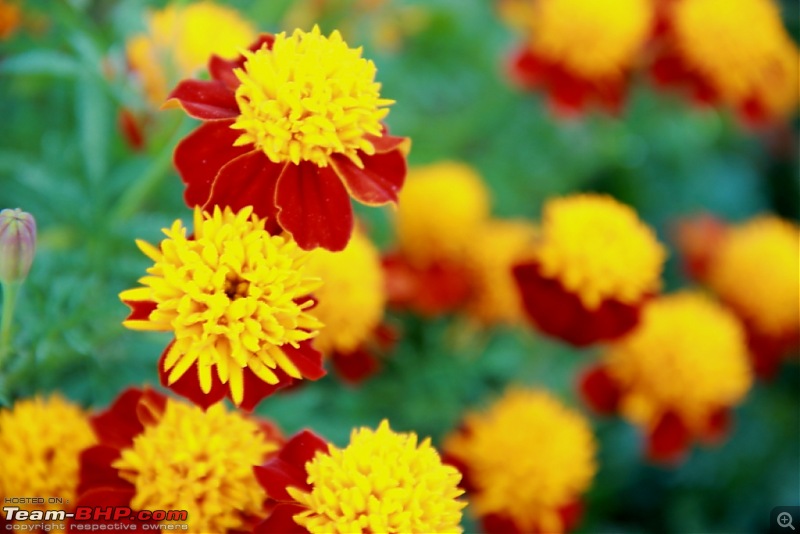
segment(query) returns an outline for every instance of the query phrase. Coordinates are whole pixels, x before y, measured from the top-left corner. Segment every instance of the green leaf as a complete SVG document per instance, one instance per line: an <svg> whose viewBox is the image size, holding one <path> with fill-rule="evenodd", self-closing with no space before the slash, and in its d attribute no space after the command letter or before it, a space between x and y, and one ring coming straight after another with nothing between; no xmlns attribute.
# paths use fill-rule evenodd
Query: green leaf
<svg viewBox="0 0 800 534"><path fill-rule="evenodd" d="M45 75L59 77L74 77L81 72L80 64L71 56L51 50L32 50L8 58L0 62L0 75Z"/></svg>

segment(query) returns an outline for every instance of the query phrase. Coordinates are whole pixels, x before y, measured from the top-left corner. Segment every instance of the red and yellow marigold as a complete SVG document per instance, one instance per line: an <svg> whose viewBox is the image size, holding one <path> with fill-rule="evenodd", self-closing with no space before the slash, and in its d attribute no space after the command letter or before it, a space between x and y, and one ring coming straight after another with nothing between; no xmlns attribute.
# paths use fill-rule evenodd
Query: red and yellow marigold
<svg viewBox="0 0 800 534"><path fill-rule="evenodd" d="M343 250L354 228L350 197L370 206L395 202L405 179L405 155L409 147L408 139L390 136L382 122L392 101L381 97L374 63L361 57L361 50L348 47L337 30L326 38L316 26L310 33L298 30L291 34L263 35L233 62L214 56L209 63L210 81L184 80L171 92L169 105L178 105L188 114L204 123L177 146L174 156L176 167L187 187L184 200L191 206L228 206L235 210L251 205L257 215L286 230L303 249L321 248Z"/></svg>
<svg viewBox="0 0 800 534"><path fill-rule="evenodd" d="M159 360L159 373L163 384L203 407L211 406L227 395L238 406L250 410L264 397L296 380L306 378L314 380L324 375L319 352L312 347L311 340L323 325L309 310L314 304L311 294L322 282L306 272L304 264L308 256L288 237L270 234L265 228L265 221L254 215L249 207L235 213L228 208L206 213L197 208L194 214L194 233L190 237L179 219L163 233L167 236L158 247L137 240L138 247L155 263L140 281L142 287L121 292L120 297L133 310L123 325L131 329L173 332L175 337Z"/></svg>
<svg viewBox="0 0 800 534"><path fill-rule="evenodd" d="M619 337L632 329L638 321L639 310L643 303L660 290L662 268L667 254L653 231L640 220L633 209L605 195L579 194L548 201L544 208L539 236L530 253L531 258L515 266L513 270L528 317L542 331L579 346Z"/></svg>
<svg viewBox="0 0 800 534"><path fill-rule="evenodd" d="M460 428L444 442L445 457L462 470L472 513L481 520L484 531L490 533L523 532L549 533L569 531L579 520L581 496L589 487L596 472L596 441L586 418L579 413L565 406L546 391L513 388L508 391L487 410L468 414Z"/></svg>
<svg viewBox="0 0 800 534"><path fill-rule="evenodd" d="M464 503L457 499L464 491L457 487L462 475L452 466L444 465L428 438L419 443L416 433L394 433L385 419L376 430L361 428L353 431L349 445L342 449L326 442L309 431L303 431L286 443L277 456L255 469L256 475L271 497L278 502L267 519L254 530L258 533L376 533L430 532L445 533L461 533L460 524Z"/></svg>
<svg viewBox="0 0 800 534"><path fill-rule="evenodd" d="M655 299L644 308L640 324L633 332L610 345L600 364L582 377L582 392L589 403L600 412L618 412L646 432L648 457L657 461L675 461L680 460L694 439L713 442L723 438L729 425L731 409L744 399L752 383L752 377L742 325L733 313L701 293L684 292Z"/></svg>

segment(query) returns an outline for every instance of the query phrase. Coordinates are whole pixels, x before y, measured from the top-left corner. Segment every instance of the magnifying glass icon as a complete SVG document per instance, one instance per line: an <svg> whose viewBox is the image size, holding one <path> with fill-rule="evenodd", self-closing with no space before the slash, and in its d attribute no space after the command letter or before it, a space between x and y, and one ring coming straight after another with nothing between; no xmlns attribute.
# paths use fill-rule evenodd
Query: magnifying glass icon
<svg viewBox="0 0 800 534"><path fill-rule="evenodd" d="M777 517L777 522L779 526L784 527L790 527L794 532L795 528L792 523L793 522L793 518L791 514L787 512L781 512Z"/></svg>

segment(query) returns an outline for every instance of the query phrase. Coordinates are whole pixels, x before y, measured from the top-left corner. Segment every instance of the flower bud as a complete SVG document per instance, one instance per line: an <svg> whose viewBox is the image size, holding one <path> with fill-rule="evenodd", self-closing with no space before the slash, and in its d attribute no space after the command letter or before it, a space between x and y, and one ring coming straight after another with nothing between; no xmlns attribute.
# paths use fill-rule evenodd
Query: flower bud
<svg viewBox="0 0 800 534"><path fill-rule="evenodd" d="M0 282L5 283L19 282L24 280L27 276L34 258L36 242L36 224L33 216L19 209L3 209L0 213Z"/></svg>

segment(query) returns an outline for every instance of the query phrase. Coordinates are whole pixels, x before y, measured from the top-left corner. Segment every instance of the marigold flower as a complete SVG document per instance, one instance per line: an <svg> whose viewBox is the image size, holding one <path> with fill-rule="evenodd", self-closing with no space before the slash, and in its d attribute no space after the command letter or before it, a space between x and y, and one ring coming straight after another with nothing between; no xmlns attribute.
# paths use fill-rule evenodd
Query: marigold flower
<svg viewBox="0 0 800 534"><path fill-rule="evenodd" d="M257 33L252 24L242 18L235 9L205 1L183 5L169 5L165 9L149 12L147 19L147 31L133 36L126 42L126 52L130 67L140 78L145 94L154 105L160 105L167 96L169 88L181 79L191 77L207 63L212 54L231 60L238 56L240 49L247 47L256 37Z"/></svg>
<svg viewBox="0 0 800 534"><path fill-rule="evenodd" d="M522 220L503 220L495 219L488 222L473 236L468 263L472 281L472 293L467 305L467 312L481 323L488 324L502 323L515 324L524 320L524 312L519 291L512 273L512 266L523 260L535 241L537 230L535 224Z"/></svg>
<svg viewBox="0 0 800 534"><path fill-rule="evenodd" d="M448 161L411 169L395 218L399 248L384 259L390 303L399 307L408 307L423 314L432 315L452 310L463 304L469 295L469 274L466 267L474 234L488 218L490 206L489 193L480 176L470 167L462 163Z"/></svg>
<svg viewBox="0 0 800 534"><path fill-rule="evenodd" d="M92 445L96 442L87 414L80 408L56 393L46 399L39 397L19 401L10 409L0 409L0 502L7 498L26 496L45 496L63 499L64 506L67 512L74 507L78 482L79 456L82 450ZM47 504L26 503L19 508L30 511L50 509Z"/></svg>
<svg viewBox="0 0 800 534"><path fill-rule="evenodd" d="M108 410L92 418L92 424L99 441L97 446L87 449L81 456L80 506L125 506L137 510L187 510L191 532L229 532L250 530L262 513L267 497L251 470L277 451L283 442L279 432L270 422L248 418L236 412L227 412L221 403L204 410L166 397L152 390L129 389L122 393Z"/></svg>
<svg viewBox="0 0 800 534"><path fill-rule="evenodd" d="M314 340L314 346L325 356L329 356L340 373L344 378L357 381L377 371L378 363L371 353L370 346L381 326L386 300L383 274L379 252L363 232L357 229L346 247L341 253L318 249L310 252L307 267L308 274L324 280L324 284L314 295L318 303L312 313L326 326Z"/></svg>
<svg viewBox="0 0 800 534"><path fill-rule="evenodd" d="M428 438L419 443L416 433L395 433L385 419L376 431L366 428L353 430L349 445L342 450L307 431L302 432L287 442L278 455L263 465L255 468L256 476L272 498L280 501L268 518L256 528L255 532L365 533L370 532L392 533L415 532L453 533L462 531L459 525L465 503L456 499L464 492L457 487L462 475L454 468L444 464Z"/></svg>
<svg viewBox="0 0 800 534"><path fill-rule="evenodd" d="M760 216L738 226L729 227L711 257L706 279L709 286L741 319L745 325L756 371L763 376L769 376L776 370L781 358L800 342L800 279L798 275L800 264L800 229L797 225L774 216Z"/></svg>
<svg viewBox="0 0 800 534"><path fill-rule="evenodd" d="M3 0L0 0L0 40L9 39L15 32L19 26L22 18L20 6L16 2Z"/></svg>
<svg viewBox="0 0 800 534"><path fill-rule="evenodd" d="M0 213L0 282L7 284L22 281L26 278L30 270L35 255L37 230L35 220L32 215L19 209L3 209Z"/></svg>
<svg viewBox="0 0 800 534"><path fill-rule="evenodd" d="M395 202L405 177L405 154L409 146L408 139L390 136L381 122L393 101L380 98L374 63L361 57L361 49L350 49L337 31L325 38L316 25L310 33L297 30L292 34L264 35L235 61L226 61L214 56L209 63L210 81L185 80L171 93L168 105L178 105L191 116L203 120L204 124L182 141L175 150L175 164L187 187L185 199L189 206L227 206L236 209L252 205L257 215L279 224L306 251L318 246L331 250L343 250L351 236L353 219L349 196L369 206Z"/></svg>
<svg viewBox="0 0 800 534"><path fill-rule="evenodd" d="M460 428L444 441L445 457L463 471L472 513L480 518L485 532L564 532L575 526L580 516L580 498L590 485L597 469L595 457L597 446L588 421L579 413L568 408L546 391L515 389L509 390L487 410L481 413L469 413Z"/></svg>
<svg viewBox="0 0 800 534"><path fill-rule="evenodd" d="M652 68L656 81L663 85L689 86L698 101L718 103L732 107L749 122L763 122L782 118L792 113L800 100L798 85L800 62L800 52L783 26L778 6L771 0L742 0L732 10L727 0L674 0L663 7L663 29L657 56Z"/></svg>
<svg viewBox="0 0 800 534"><path fill-rule="evenodd" d="M532 88L544 86L557 110L567 112L581 111L589 102L595 102L613 111L618 109L624 97L627 79L651 33L655 9L651 0L617 0L602 2L591 0L530 0L530 7L525 11L518 5L512 11L522 14L529 13L525 21L517 24L526 29L529 34L527 42L512 60L512 76L525 87Z"/></svg>
<svg viewBox="0 0 800 534"><path fill-rule="evenodd" d="M302 378L317 379L324 375L320 355L310 344L322 324L309 312L314 302L309 294L320 286L320 280L308 274L303 266L307 255L290 239L269 234L265 229L265 221L254 215L249 207L235 213L228 208L217 208L210 214L195 208L193 237L187 237L187 231L179 219L164 231L166 237L157 248L143 241L136 241L139 248L156 263L140 281L143 287L123 291L119 296L133 310L123 325L135 330L171 331L176 335L158 362L162 384L206 408L228 395L237 406L250 410L263 398L276 390Z"/></svg>
<svg viewBox="0 0 800 534"><path fill-rule="evenodd" d="M579 194L551 200L544 207L540 236L531 253L532 259L515 266L513 271L529 318L544 332L580 346L621 336L634 327L638 319L638 311L644 301L659 291L661 270L666 256L653 231L641 222L633 209L607 196L591 194Z"/></svg>
<svg viewBox="0 0 800 534"><path fill-rule="evenodd" d="M601 364L584 375L581 388L587 401L601 412L619 411L626 418L643 429L648 434L648 457L657 461L678 461L695 438L711 442L719 440L726 433L732 407L740 403L746 395L752 382L743 328L732 313L703 294L684 292L655 299L644 308L640 325L631 333L610 346Z"/></svg>

